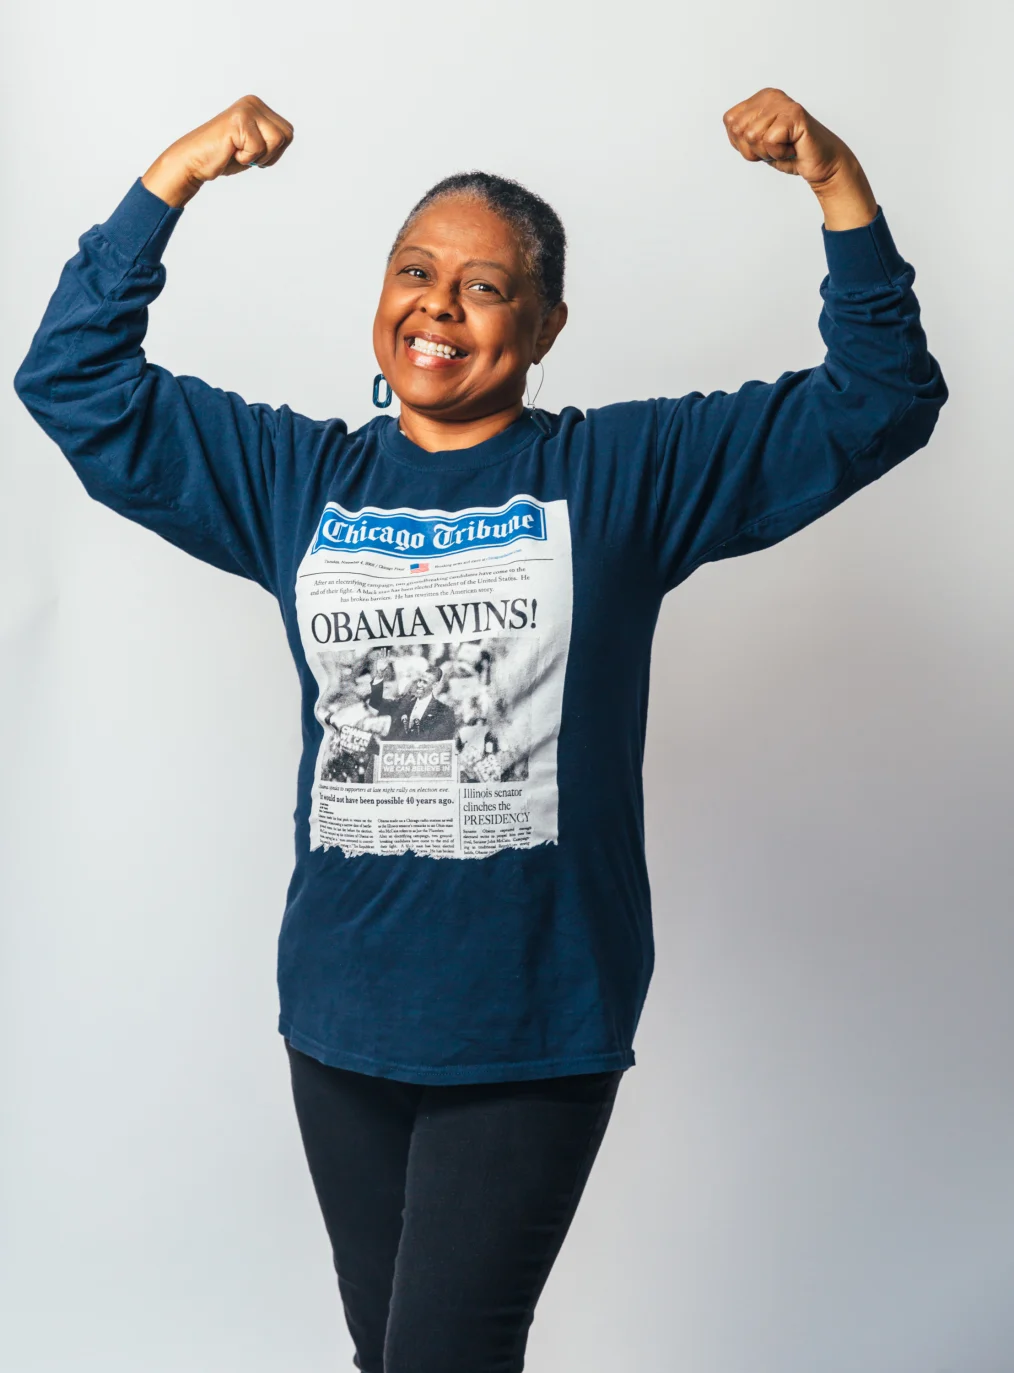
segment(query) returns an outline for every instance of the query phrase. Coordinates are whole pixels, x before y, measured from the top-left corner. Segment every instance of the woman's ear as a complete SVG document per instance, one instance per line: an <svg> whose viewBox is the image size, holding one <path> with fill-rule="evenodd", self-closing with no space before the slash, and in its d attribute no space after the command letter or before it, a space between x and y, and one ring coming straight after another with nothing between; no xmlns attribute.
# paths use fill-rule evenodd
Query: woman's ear
<svg viewBox="0 0 1014 1373"><path fill-rule="evenodd" d="M536 343L532 362L538 364L550 349L568 320L568 308L565 302L559 302L548 313L542 323Z"/></svg>

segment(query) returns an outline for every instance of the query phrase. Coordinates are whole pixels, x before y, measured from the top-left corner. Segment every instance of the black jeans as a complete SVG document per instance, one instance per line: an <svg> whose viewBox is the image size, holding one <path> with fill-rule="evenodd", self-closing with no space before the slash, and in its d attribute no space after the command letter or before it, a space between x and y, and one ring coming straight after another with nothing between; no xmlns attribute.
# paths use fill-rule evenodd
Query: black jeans
<svg viewBox="0 0 1014 1373"><path fill-rule="evenodd" d="M423 1086L376 1078L324 1065L288 1046L295 1104L308 1162L332 1247L345 1314L362 1373L519 1373L535 1305L567 1232L608 1122L621 1075L619 1071L519 1082L473 1085Z"/></svg>

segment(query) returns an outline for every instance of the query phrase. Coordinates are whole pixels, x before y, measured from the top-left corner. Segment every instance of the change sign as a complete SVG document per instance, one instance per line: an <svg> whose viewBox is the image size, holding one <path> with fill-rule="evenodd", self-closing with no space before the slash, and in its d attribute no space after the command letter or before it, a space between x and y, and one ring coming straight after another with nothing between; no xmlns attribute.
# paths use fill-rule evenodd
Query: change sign
<svg viewBox="0 0 1014 1373"><path fill-rule="evenodd" d="M455 749L452 741L416 742L393 742L385 741L380 744L376 781L409 780L416 781L431 780L456 781L455 758Z"/></svg>

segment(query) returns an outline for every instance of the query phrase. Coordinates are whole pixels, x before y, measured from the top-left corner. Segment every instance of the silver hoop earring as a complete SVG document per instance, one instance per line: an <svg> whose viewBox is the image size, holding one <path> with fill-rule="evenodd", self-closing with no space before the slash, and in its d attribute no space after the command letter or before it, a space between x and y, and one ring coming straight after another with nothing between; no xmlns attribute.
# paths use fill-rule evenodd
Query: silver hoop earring
<svg viewBox="0 0 1014 1373"><path fill-rule="evenodd" d="M545 371L544 364L540 362L539 365L541 370L540 381L535 393L534 397L529 398L529 387L526 375L526 380L525 395L527 408L534 409L535 403L542 388L545 377Z"/></svg>

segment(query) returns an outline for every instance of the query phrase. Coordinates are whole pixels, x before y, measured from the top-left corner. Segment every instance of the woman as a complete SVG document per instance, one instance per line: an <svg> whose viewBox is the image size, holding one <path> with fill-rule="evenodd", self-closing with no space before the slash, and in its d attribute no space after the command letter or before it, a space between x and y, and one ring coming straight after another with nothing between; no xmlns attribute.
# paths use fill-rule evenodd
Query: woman
<svg viewBox="0 0 1014 1373"><path fill-rule="evenodd" d="M141 349L148 305L163 287L162 253L185 205L207 181L278 161L294 135L290 124L250 96L167 149L68 265L16 383L25 403L71 461L90 494L208 562L257 581L278 598L304 690L295 867L279 942L281 1017L304 1144L333 1248L345 1311L363 1373L478 1373L520 1370L535 1303L567 1230L606 1126L652 971L652 940L640 801L650 646L661 597L704 562L769 546L815 519L928 442L947 390L922 334L912 283L858 161L846 145L782 92L767 88L725 115L728 138L745 158L806 179L822 207L828 267L820 326L828 351L823 365L739 390L549 414L523 406L526 377L564 328L564 230L549 205L516 184L479 173L453 177L433 188L407 217L388 259L374 327L378 404L398 396L399 418L380 416L350 436L344 425L259 406L148 364ZM622 637L624 672L601 671L601 636ZM334 768L340 728L349 754L369 756L372 770ZM436 701L450 738L425 738L419 724ZM477 699L490 721L473 741Z"/></svg>

